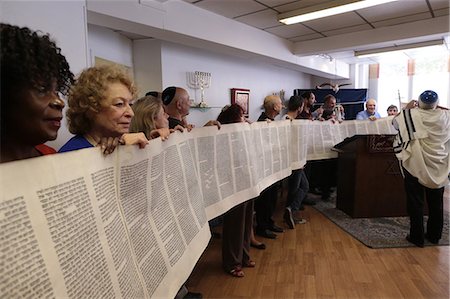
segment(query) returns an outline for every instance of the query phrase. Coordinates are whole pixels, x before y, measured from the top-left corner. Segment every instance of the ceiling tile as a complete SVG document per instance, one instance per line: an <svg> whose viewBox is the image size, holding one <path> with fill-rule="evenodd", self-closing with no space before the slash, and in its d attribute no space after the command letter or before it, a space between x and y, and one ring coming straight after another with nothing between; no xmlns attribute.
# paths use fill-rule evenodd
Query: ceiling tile
<svg viewBox="0 0 450 299"><path fill-rule="evenodd" d="M402 0L388 3L387 3L356 11L369 22L376 22L405 16L419 13L428 12L429 10L425 0ZM431 18L431 15L428 17Z"/></svg>
<svg viewBox="0 0 450 299"><path fill-rule="evenodd" d="M230 0L222 1L224 0L204 0L194 4L197 6L204 9L229 18L233 18L244 15L250 13L266 9L267 7L258 3L254 1Z"/></svg>
<svg viewBox="0 0 450 299"><path fill-rule="evenodd" d="M266 31L281 37L286 38L291 38L303 35L315 33L311 30L301 24L293 24L295 25L285 26L274 27L272 28L266 29Z"/></svg>
<svg viewBox="0 0 450 299"><path fill-rule="evenodd" d="M443 9L435 10L434 13L436 17L445 16L445 15L449 15L449 8L445 8Z"/></svg>
<svg viewBox="0 0 450 299"><path fill-rule="evenodd" d="M357 14L353 12L349 12L347 13L331 16L325 18L308 21L302 23L307 26L317 31L323 31L336 29L365 24L367 23Z"/></svg>
<svg viewBox="0 0 450 299"><path fill-rule="evenodd" d="M305 8L311 6L319 5L324 3L331 2L333 2L329 0L305 0L301 1L294 1L285 5L277 6L273 8L275 9L281 13L289 12L290 11Z"/></svg>
<svg viewBox="0 0 450 299"><path fill-rule="evenodd" d="M359 25L340 28L324 31L322 31L323 34L327 36L332 36L349 33L360 31L374 29L368 24L363 24Z"/></svg>
<svg viewBox="0 0 450 299"><path fill-rule="evenodd" d="M446 8L447 8L448 11L449 5L449 1L447 0L429 0L431 6L433 10L441 9Z"/></svg>
<svg viewBox="0 0 450 299"><path fill-rule="evenodd" d="M278 22L277 16L278 14L274 11L270 9L266 9L266 10L236 18L234 19L237 21L256 27L260 29L264 29L272 27L280 26L281 24L282 23Z"/></svg>
<svg viewBox="0 0 450 299"><path fill-rule="evenodd" d="M318 33L315 33L311 34L303 35L291 38L288 39L293 42L298 42L303 41L316 39L324 37L320 34Z"/></svg>
<svg viewBox="0 0 450 299"><path fill-rule="evenodd" d="M258 28L295 43L311 40L315 40L329 36L337 36L343 34L350 34L354 32L370 30L373 26L377 28L425 20L432 18L432 14L427 4L429 2L435 17L449 16L449 0L401 0L335 16L310 21L299 24L283 25L277 21L278 13L282 13L321 4L332 3L338 0L217 0L183 0L188 3L242 23ZM338 58L351 61L353 53L349 51ZM410 26L413 32L415 27ZM365 46L358 47L362 50ZM428 37L423 37L425 41Z"/></svg>
<svg viewBox="0 0 450 299"><path fill-rule="evenodd" d="M382 20L378 22L373 22L372 25L376 28L395 25L402 24L410 22L419 21L431 18L431 16L430 12L424 12L426 13L422 13L400 17L390 19ZM411 28L412 31L415 28Z"/></svg>
<svg viewBox="0 0 450 299"><path fill-rule="evenodd" d="M297 2L299 1L287 0L258 0L258 2L262 3L270 7L278 6L283 5L288 3Z"/></svg>

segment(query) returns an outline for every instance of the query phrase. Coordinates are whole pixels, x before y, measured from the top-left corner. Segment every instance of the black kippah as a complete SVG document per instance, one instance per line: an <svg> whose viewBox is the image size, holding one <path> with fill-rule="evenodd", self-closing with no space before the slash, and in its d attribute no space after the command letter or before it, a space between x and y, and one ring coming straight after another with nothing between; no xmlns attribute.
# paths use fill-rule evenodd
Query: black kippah
<svg viewBox="0 0 450 299"><path fill-rule="evenodd" d="M158 92L156 91L150 91L146 93L145 96L152 96L157 98L158 96Z"/></svg>
<svg viewBox="0 0 450 299"><path fill-rule="evenodd" d="M162 100L164 105L169 105L175 96L176 91L176 87L173 86L165 88L162 94Z"/></svg>

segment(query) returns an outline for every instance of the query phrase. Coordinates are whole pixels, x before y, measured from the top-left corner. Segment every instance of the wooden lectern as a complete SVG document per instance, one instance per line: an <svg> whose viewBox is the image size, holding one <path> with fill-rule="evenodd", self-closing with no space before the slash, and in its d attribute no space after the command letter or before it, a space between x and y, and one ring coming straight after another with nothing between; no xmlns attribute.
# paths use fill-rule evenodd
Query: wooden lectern
<svg viewBox="0 0 450 299"><path fill-rule="evenodd" d="M350 216L354 218L366 217L367 218L378 217L407 216L406 203L406 196L397 158L394 154L392 146L395 135L356 135L349 138L347 138L332 149L338 152L338 165L337 196L336 207Z"/></svg>

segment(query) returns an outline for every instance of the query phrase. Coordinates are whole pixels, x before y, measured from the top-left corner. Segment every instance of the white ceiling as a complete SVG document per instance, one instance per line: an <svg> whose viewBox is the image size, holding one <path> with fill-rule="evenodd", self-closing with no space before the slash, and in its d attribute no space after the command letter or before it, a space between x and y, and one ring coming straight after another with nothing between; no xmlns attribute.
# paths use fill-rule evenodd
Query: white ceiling
<svg viewBox="0 0 450 299"><path fill-rule="evenodd" d="M331 3L333 0L302 0L298 1L286 0L183 0L198 7L270 33L293 42L295 46L294 54L301 56L314 54L336 58L348 63L364 62L369 63L380 60L376 58L356 59L353 51L381 47L394 46L400 44L448 38L448 33L429 36L423 28L417 28L418 21L445 19L448 28L449 0L401 0L325 18L291 25L285 25L279 22L277 18L278 14L318 4ZM340 36L348 38L353 36L366 36L367 43L355 45L350 49L335 42ZM405 38L383 40L379 30L404 28ZM405 52L406 55L420 55L420 51ZM369 42L371 34L376 35L376 43ZM304 48L308 48L307 53L301 53ZM334 48L330 43L337 44ZM322 45L326 43L326 48Z"/></svg>

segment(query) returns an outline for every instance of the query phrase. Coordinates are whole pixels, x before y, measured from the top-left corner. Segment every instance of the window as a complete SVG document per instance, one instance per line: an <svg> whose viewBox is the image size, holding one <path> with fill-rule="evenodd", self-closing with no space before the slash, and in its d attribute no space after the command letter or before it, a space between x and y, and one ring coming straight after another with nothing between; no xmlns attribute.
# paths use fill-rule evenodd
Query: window
<svg viewBox="0 0 450 299"><path fill-rule="evenodd" d="M413 77L412 89L414 98L417 99L422 92L426 90L432 90L438 93L440 101L440 105L443 106L449 107L448 99L449 81L449 73L447 67L447 60L445 56L440 55L438 56L432 56L428 58L419 58L415 60L415 74Z"/></svg>
<svg viewBox="0 0 450 299"><path fill-rule="evenodd" d="M414 55L413 66L414 70L412 76L408 76L408 56L405 55L392 57L386 60L381 60L379 64L379 75L377 93L378 107L377 109L381 116L387 116L386 110L389 105L393 104L399 107L399 97L402 103L408 102L412 99L417 99L422 92L426 90L432 90L438 93L441 106L450 107L449 91L450 87L449 57L447 53L443 53L434 49L424 50L418 55Z"/></svg>
<svg viewBox="0 0 450 299"><path fill-rule="evenodd" d="M387 116L386 108L393 104L394 105L399 106L399 97L402 102L408 102L408 87L407 64L407 60L403 60L399 61L395 60L385 60L380 63L379 70L377 109L381 116Z"/></svg>

